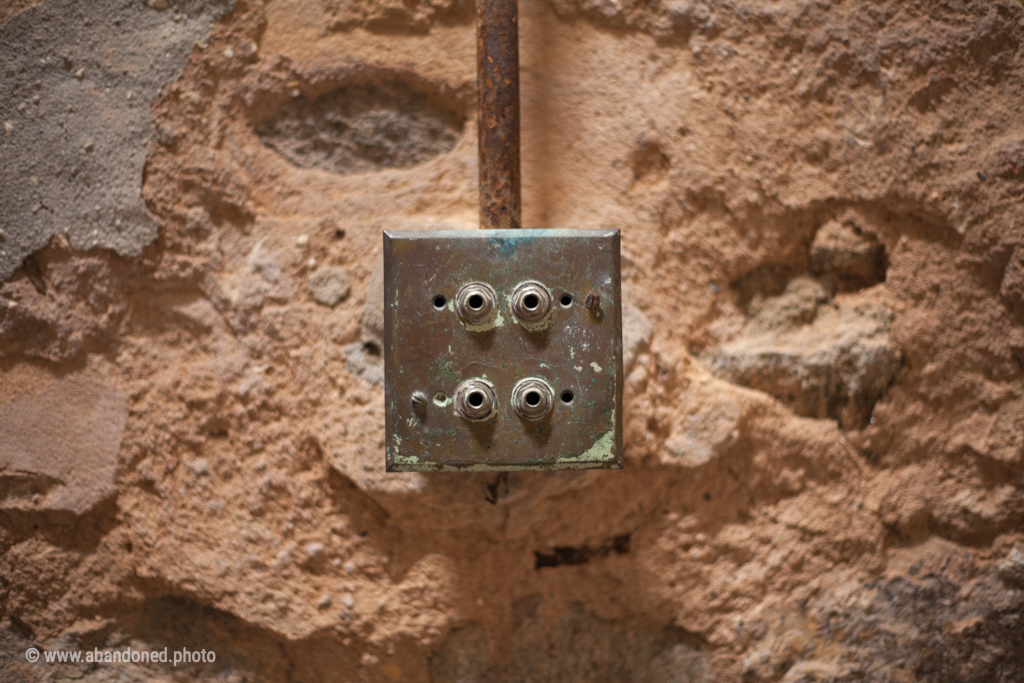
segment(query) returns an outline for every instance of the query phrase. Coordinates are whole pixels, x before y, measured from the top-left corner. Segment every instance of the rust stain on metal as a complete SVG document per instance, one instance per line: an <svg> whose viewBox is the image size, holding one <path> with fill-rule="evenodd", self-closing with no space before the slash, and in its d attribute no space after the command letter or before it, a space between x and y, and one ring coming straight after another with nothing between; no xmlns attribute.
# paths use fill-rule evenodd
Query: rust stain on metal
<svg viewBox="0 0 1024 683"><path fill-rule="evenodd" d="M520 113L517 0L477 0L478 128L480 223L482 229L515 229L521 227Z"/></svg>
<svg viewBox="0 0 1024 683"><path fill-rule="evenodd" d="M601 296L593 293L587 296L585 302L585 306L588 310L593 311L600 309L601 305Z"/></svg>
<svg viewBox="0 0 1024 683"><path fill-rule="evenodd" d="M615 230L482 230L472 231L385 232L385 334L386 462L388 471L462 471L618 468L622 465L622 365L619 231ZM467 283L484 283L496 296L496 309L486 328L467 326L456 311L456 296ZM542 329L516 317L515 293L531 282L549 291L553 304ZM584 305L588 294L602 298L603 314L595 317ZM539 295L519 315L542 305ZM473 387L480 391L474 404Z"/></svg>

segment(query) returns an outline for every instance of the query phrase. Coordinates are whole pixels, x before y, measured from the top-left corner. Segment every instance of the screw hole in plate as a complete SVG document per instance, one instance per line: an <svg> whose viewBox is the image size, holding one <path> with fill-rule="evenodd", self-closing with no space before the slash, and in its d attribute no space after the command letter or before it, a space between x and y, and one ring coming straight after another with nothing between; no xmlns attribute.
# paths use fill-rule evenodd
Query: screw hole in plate
<svg viewBox="0 0 1024 683"><path fill-rule="evenodd" d="M445 295L437 294L433 299L433 307L437 310L443 310L447 302Z"/></svg>
<svg viewBox="0 0 1024 683"><path fill-rule="evenodd" d="M571 294L566 293L561 296L560 301L561 306L567 308L571 306L573 302L573 298Z"/></svg>
<svg viewBox="0 0 1024 683"><path fill-rule="evenodd" d="M571 404L575 397L573 392L569 390L564 390L560 395L560 400L565 404Z"/></svg>

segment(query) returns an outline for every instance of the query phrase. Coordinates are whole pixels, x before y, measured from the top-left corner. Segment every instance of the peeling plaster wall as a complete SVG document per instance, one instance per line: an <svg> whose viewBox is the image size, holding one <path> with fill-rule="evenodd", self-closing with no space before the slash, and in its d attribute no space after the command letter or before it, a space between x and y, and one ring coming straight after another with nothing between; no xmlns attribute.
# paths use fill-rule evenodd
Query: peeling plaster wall
<svg viewBox="0 0 1024 683"><path fill-rule="evenodd" d="M180 74L190 52L208 35L211 25L230 8L231 3L192 1L179 3L108 0L89 2L46 0L0 23L0 161L0 281L7 280L26 258L47 244L54 235L64 235L75 250L110 249L124 256L136 256L156 238L159 224L147 209L141 195L145 158L157 132L165 139L174 132L155 129L149 107L164 88Z"/></svg>

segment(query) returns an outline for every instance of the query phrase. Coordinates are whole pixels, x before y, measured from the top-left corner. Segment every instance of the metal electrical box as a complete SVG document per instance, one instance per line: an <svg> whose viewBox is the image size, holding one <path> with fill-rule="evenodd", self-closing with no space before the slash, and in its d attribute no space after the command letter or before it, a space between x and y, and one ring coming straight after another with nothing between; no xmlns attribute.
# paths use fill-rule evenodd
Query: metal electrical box
<svg viewBox="0 0 1024 683"><path fill-rule="evenodd" d="M622 467L622 374L620 244L619 230L520 230L384 232L386 421L386 466L388 471L475 471L616 468Z"/></svg>

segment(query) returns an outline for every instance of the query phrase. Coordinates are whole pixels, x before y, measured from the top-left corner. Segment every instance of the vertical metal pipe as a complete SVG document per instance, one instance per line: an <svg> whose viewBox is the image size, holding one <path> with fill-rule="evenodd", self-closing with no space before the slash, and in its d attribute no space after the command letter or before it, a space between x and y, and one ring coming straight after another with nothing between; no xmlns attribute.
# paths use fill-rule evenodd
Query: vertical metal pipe
<svg viewBox="0 0 1024 683"><path fill-rule="evenodd" d="M476 0L477 18L479 186L481 229L513 229L521 227L520 116L518 26L517 0Z"/></svg>

